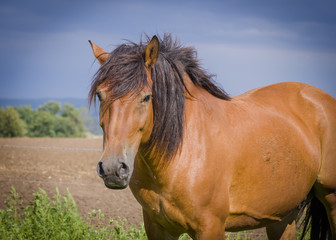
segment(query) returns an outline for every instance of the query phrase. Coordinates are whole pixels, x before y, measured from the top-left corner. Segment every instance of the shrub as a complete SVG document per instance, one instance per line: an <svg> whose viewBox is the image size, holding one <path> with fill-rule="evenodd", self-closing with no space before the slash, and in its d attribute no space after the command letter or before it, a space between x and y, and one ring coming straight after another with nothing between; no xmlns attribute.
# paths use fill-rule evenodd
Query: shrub
<svg viewBox="0 0 336 240"><path fill-rule="evenodd" d="M66 196L61 196L57 188L55 197L49 198L44 190L40 188L39 192L34 194L33 202L23 208L23 201L16 191L12 186L10 197L6 200L6 209L0 209L0 239L60 239L64 240L71 239L113 239L117 240L126 239L131 239L140 240L147 239L142 224L139 229L133 226L129 226L124 220L117 221L113 219L106 226L106 221L103 221L105 217L100 210L91 212L85 221L80 215L76 204L69 191ZM98 222L95 227L92 222Z"/></svg>
<svg viewBox="0 0 336 240"><path fill-rule="evenodd" d="M29 129L28 136L35 137L55 137L55 133L54 126L55 118L49 111L41 110L35 114L35 116L34 120Z"/></svg>
<svg viewBox="0 0 336 240"><path fill-rule="evenodd" d="M0 110L0 137L19 137L24 135L26 131L26 126L25 122L21 119L20 118L19 114L15 109L11 107L7 107L5 111L2 107Z"/></svg>
<svg viewBox="0 0 336 240"><path fill-rule="evenodd" d="M6 110L4 108L0 108L0 137L18 137L22 136L35 137L85 137L85 130L84 121L80 111L70 104L65 104L63 109L61 109L61 103L50 101L39 107L37 111L30 108L30 106L22 106L14 108L8 106Z"/></svg>
<svg viewBox="0 0 336 240"><path fill-rule="evenodd" d="M61 103L60 103L53 101L49 101L44 104L44 105L39 107L38 110L41 111L48 111L51 115L55 115L59 113L61 110Z"/></svg>

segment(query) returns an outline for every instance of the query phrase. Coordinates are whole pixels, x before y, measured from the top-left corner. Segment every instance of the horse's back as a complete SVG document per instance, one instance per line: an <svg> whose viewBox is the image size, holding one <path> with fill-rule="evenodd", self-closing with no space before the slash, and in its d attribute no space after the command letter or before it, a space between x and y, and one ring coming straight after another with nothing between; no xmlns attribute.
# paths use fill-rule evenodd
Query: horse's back
<svg viewBox="0 0 336 240"><path fill-rule="evenodd" d="M251 103L251 104L260 106L268 110L272 109L278 112L278 114L288 114L288 117L294 116L303 123L323 141L327 141L328 134L332 132L335 136L336 118L336 100L328 94L322 90L313 86L304 83L294 82L283 82L255 89L236 97L237 100L242 100Z"/></svg>
<svg viewBox="0 0 336 240"><path fill-rule="evenodd" d="M275 109L279 114L283 113L293 116L301 121L314 135L319 137L323 146L327 145L331 147L336 147L336 137L336 99L335 99L327 93L320 89L304 83L294 82L284 82L255 89L236 97L239 99L243 99L248 102L262 106L267 109Z"/></svg>

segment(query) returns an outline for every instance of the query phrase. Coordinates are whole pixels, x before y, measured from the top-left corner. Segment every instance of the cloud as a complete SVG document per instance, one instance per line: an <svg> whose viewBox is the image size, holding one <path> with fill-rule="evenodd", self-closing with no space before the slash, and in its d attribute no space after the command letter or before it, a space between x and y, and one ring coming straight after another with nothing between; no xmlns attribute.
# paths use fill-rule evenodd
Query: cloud
<svg viewBox="0 0 336 240"><path fill-rule="evenodd" d="M196 47L202 60L203 66L211 72L217 74L217 81L230 93L237 95L254 88L278 82L291 81L305 82L321 88L336 97L336 83L334 83L334 77L336 74L336 52L300 50L295 50L284 48L274 48L251 45L227 44L198 44Z"/></svg>
<svg viewBox="0 0 336 240"><path fill-rule="evenodd" d="M335 76L336 48L336 16L329 4L289 2L281 3L265 1L249 4L244 0L230 1L179 1L175 0L163 2L145 1L141 2L135 1L68 1L62 0L54 2L36 0L32 2L22 1L9 1L0 3L0 26L2 33L0 40L0 70L2 74L0 92L1 96L18 96L85 97L91 78L98 66L95 62L88 44L89 39L109 51L126 39L138 42L142 33L154 34L158 33L171 32L186 45L195 45L199 51L199 57L203 60L204 66L214 73L218 73L218 79L227 90L235 95L255 87L278 81L308 81L329 91L336 88L329 87L331 79Z"/></svg>

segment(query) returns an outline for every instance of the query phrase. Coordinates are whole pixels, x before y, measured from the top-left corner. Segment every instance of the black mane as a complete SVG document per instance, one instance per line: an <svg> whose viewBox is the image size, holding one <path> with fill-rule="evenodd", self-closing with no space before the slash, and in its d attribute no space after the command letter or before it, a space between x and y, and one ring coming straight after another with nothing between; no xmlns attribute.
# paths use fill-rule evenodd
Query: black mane
<svg viewBox="0 0 336 240"><path fill-rule="evenodd" d="M207 91L215 97L228 101L231 98L223 90L216 86L212 79L213 75L207 74L199 65L197 58L197 53L193 47L184 47L172 38L171 34L165 34L163 39L159 39L160 43L159 57L157 63L152 67L151 74L151 78L153 82L152 92L153 116L153 128L149 141L141 147L144 151L152 157L169 160L176 154L182 143L184 127L184 113L186 92L189 93L184 81L183 76L186 72L193 83ZM130 93L137 95L148 83L147 81L143 54L148 43L135 44L130 42L129 44L122 44L114 50L106 61L100 68L93 79L89 95L89 102L96 101L96 91L98 86L103 83L107 83L109 87L109 96L108 101L112 102Z"/></svg>

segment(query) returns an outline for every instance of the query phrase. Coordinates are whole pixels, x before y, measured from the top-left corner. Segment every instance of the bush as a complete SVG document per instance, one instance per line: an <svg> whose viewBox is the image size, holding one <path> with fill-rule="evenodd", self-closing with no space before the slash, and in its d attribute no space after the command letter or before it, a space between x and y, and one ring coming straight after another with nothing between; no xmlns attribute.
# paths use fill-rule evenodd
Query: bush
<svg viewBox="0 0 336 240"><path fill-rule="evenodd" d="M147 239L145 233L143 225L140 226L140 229L133 226L128 226L126 221L117 221L113 219L109 220L109 225L105 226L104 216L99 209L91 212L85 221L79 214L77 206L69 191L66 196L61 196L56 188L56 194L53 198L49 198L44 190L40 189L38 193L34 194L34 201L26 207L23 207L23 201L12 186L11 191L11 195L6 202L6 209L0 209L0 239L60 239L64 240L71 239L124 239L131 239L140 240ZM91 223L96 222L96 226Z"/></svg>
<svg viewBox="0 0 336 240"><path fill-rule="evenodd" d="M0 137L18 137L23 136L26 132L26 126L25 122L21 119L19 114L15 109L11 107L7 107L6 111L2 108L0 108Z"/></svg>
<svg viewBox="0 0 336 240"><path fill-rule="evenodd" d="M42 106L40 106L38 110L41 111L47 111L52 115L57 115L61 110L61 104L57 102L51 101L49 101Z"/></svg>
<svg viewBox="0 0 336 240"><path fill-rule="evenodd" d="M71 136L76 137L83 137L84 135L84 131L85 129L83 121L79 110L75 109L74 106L73 106L69 104L64 104L64 107L62 111L61 112L61 117L69 123L72 123L73 127L72 126L73 132Z"/></svg>
<svg viewBox="0 0 336 240"><path fill-rule="evenodd" d="M32 106L20 106L15 108L16 110L19 114L21 120L22 119L26 124L28 129L33 123L36 115L36 111L32 110L31 107Z"/></svg>
<svg viewBox="0 0 336 240"><path fill-rule="evenodd" d="M54 129L57 137L80 137L81 135L81 134L78 130L76 125L74 121L73 121L68 117L64 117L56 116L54 125Z"/></svg>
<svg viewBox="0 0 336 240"><path fill-rule="evenodd" d="M36 112L35 117L33 122L30 126L29 129L28 136L35 137L54 137L56 136L54 128L55 117L49 112L44 110L43 110Z"/></svg>
<svg viewBox="0 0 336 240"><path fill-rule="evenodd" d="M14 108L8 106L6 110L4 108L0 108L0 137L18 137L22 136L35 137L85 137L85 133L84 121L80 111L69 104L65 104L63 109L61 109L61 104L53 101L50 101L39 107L37 111L32 110L30 106L22 106Z"/></svg>

